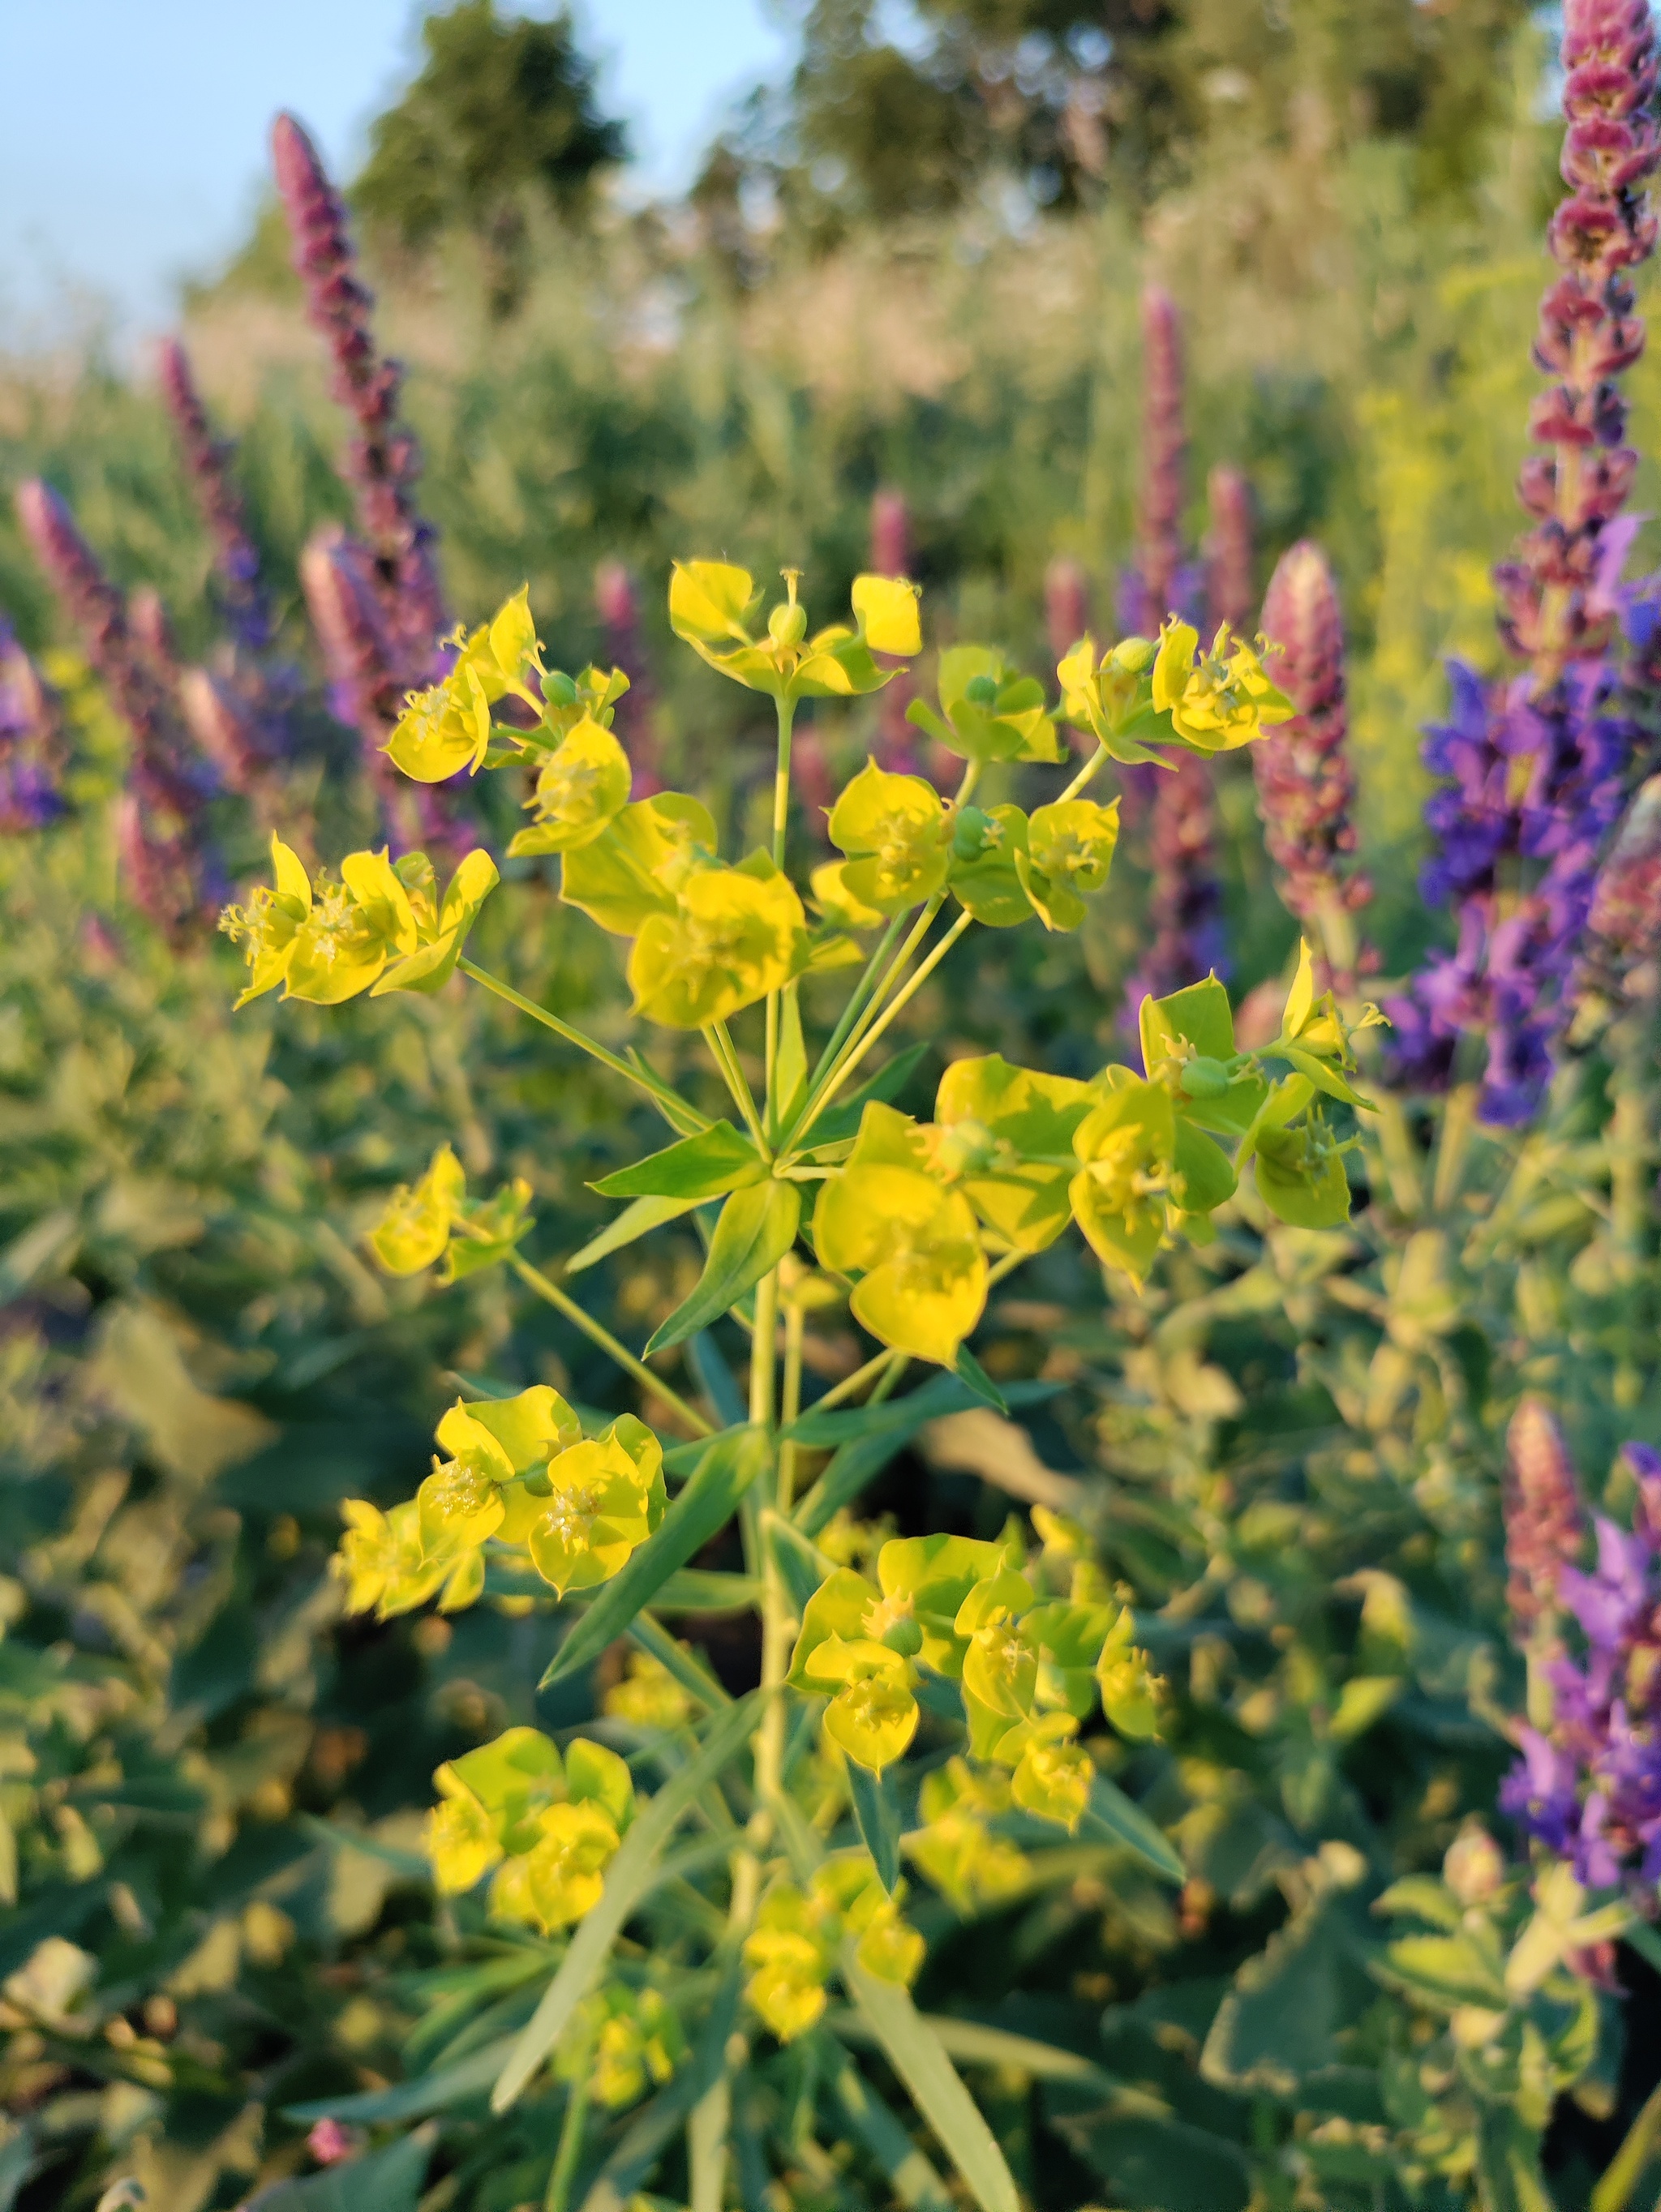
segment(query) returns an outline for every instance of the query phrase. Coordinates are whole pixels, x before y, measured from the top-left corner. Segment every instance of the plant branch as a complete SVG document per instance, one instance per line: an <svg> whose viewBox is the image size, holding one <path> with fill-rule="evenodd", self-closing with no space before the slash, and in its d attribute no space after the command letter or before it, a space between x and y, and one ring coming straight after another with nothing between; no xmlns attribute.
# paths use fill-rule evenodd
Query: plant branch
<svg viewBox="0 0 1661 2212"><path fill-rule="evenodd" d="M581 1306L541 1271L515 1252L508 1262L519 1278L585 1334L646 1389L672 1410L699 1436L707 1437L715 1433L710 1423L599 1323L586 1312Z"/></svg>
<svg viewBox="0 0 1661 2212"><path fill-rule="evenodd" d="M464 955L457 960L459 970L645 1092L675 1127L681 1127L685 1117L691 1116L703 1127L709 1126L706 1117L697 1114L670 1086L647 1071L642 1071L471 961ZM666 1110L666 1102L672 1102L673 1114Z"/></svg>

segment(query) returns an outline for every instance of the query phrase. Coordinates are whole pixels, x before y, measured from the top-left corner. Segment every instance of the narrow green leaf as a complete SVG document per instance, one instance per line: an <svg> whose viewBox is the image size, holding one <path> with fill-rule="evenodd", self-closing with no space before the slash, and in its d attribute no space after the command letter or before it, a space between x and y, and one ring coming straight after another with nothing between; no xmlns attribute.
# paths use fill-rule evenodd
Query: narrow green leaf
<svg viewBox="0 0 1661 2212"><path fill-rule="evenodd" d="M659 1612L670 1614L721 1614L750 1609L759 1605L764 1587L759 1577L682 1568L673 1572L658 1592L654 1605Z"/></svg>
<svg viewBox="0 0 1661 2212"><path fill-rule="evenodd" d="M655 1229L692 1211L700 1200L646 1195L635 1200L564 1263L563 1273L568 1276L582 1271Z"/></svg>
<svg viewBox="0 0 1661 2212"><path fill-rule="evenodd" d="M385 2148L306 2178L283 2181L262 2193L262 2212L415 2212L435 2139L435 2130L424 2129Z"/></svg>
<svg viewBox="0 0 1661 2212"><path fill-rule="evenodd" d="M695 2106L687 2124L690 2201L689 2212L724 2212L732 2102L730 2078L724 2070Z"/></svg>
<svg viewBox="0 0 1661 2212"><path fill-rule="evenodd" d="M687 1345L684 1357L723 1431L744 1425L749 1417L746 1402L731 1368L715 1340L706 1330L693 1336Z"/></svg>
<svg viewBox="0 0 1661 2212"><path fill-rule="evenodd" d="M647 1348L648 1356L680 1343L721 1317L788 1252L795 1238L800 1214L800 1191L794 1183L771 1179L749 1188L735 1192L725 1201L710 1243L703 1274L690 1296L655 1333Z"/></svg>
<svg viewBox="0 0 1661 2212"><path fill-rule="evenodd" d="M928 2159L916 2148L904 2125L870 2087L852 2060L824 2039L833 2092L854 2133L885 2172L898 2203L911 2212L953 2212L949 2191Z"/></svg>
<svg viewBox="0 0 1661 2212"><path fill-rule="evenodd" d="M834 1564L788 1520L770 1508L764 1508L759 1518L762 1538L772 1564L781 1578L794 1610L800 1614L812 1595L834 1570Z"/></svg>
<svg viewBox="0 0 1661 2212"><path fill-rule="evenodd" d="M791 1126L805 1102L808 1077L808 1066L800 1016L799 981L791 981L782 995L779 1034L770 1101L768 1121L770 1138L776 1141L780 1133Z"/></svg>
<svg viewBox="0 0 1661 2212"><path fill-rule="evenodd" d="M838 1106L826 1112L810 1129L811 1149L817 1151L856 1134L865 1104L873 1099L890 1103L897 1097L932 1045L925 1039L897 1054Z"/></svg>
<svg viewBox="0 0 1661 2212"><path fill-rule="evenodd" d="M706 1436L688 1439L665 1450L663 1462L666 1474L679 1479L693 1474L701 1463L711 1443L728 1438L749 1425L740 1408L739 1418L724 1426L713 1437Z"/></svg>
<svg viewBox="0 0 1661 2212"><path fill-rule="evenodd" d="M579 1924L564 1960L502 2069L491 2098L492 2111L499 2114L509 2108L525 2089L603 1969L613 1942L652 1881L654 1861L681 1817L701 1791L739 1750L754 1729L764 1697L757 1691L714 1721L699 1753L660 1789L638 1813L608 1870L601 1901Z"/></svg>
<svg viewBox="0 0 1661 2212"><path fill-rule="evenodd" d="M1010 1411L1008 1400L992 1380L966 1345L960 1346L953 1370L956 1376L977 1398L989 1405L1006 1418Z"/></svg>
<svg viewBox="0 0 1661 2212"><path fill-rule="evenodd" d="M1593 2189L1589 2200L1590 2212L1625 2212L1640 2178L1661 2143L1661 2087L1656 2088L1643 2106L1612 2160Z"/></svg>
<svg viewBox="0 0 1661 2212"><path fill-rule="evenodd" d="M891 1781L871 1773L850 1759L846 1762L845 1770L855 1823L885 1890L891 1896L900 1880L900 1815Z"/></svg>
<svg viewBox="0 0 1661 2212"><path fill-rule="evenodd" d="M719 1989L691 2060L659 2094L636 2113L583 2200L580 2212L625 2212L653 2172L665 2147L723 2072L726 2050L737 2015L739 1982L734 1974Z"/></svg>
<svg viewBox="0 0 1661 2212"><path fill-rule="evenodd" d="M1108 2091L1123 2087L1116 2078L1080 2053L976 2021L930 2014L921 2016L950 2057L957 2063L1017 2069L1040 2080L1075 2082L1082 2086ZM832 2014L828 2025L836 2034L848 2041L867 2045L876 2039L869 2026L855 2013Z"/></svg>
<svg viewBox="0 0 1661 2212"><path fill-rule="evenodd" d="M770 1461L770 1445L764 1431L747 1428L713 1439L697 1470L673 1500L658 1529L599 1593L564 1640L541 1680L545 1688L588 1664L627 1629L634 1617L728 1520L740 1498Z"/></svg>
<svg viewBox="0 0 1661 2212"><path fill-rule="evenodd" d="M305 2125L331 2117L350 2124L368 2125L416 2118L442 2111L490 2089L518 2038L509 2033L496 2039L447 2067L381 2089L311 2101L283 2108L285 2118Z"/></svg>
<svg viewBox="0 0 1661 2212"><path fill-rule="evenodd" d="M1016 2185L993 2134L933 2030L916 2010L907 1990L873 1975L860 1965L852 1942L844 1945L842 1963L843 1981L886 2057L958 2170L983 2212L1021 2212Z"/></svg>
<svg viewBox="0 0 1661 2212"><path fill-rule="evenodd" d="M1110 1841L1129 1848L1166 1880L1180 1885L1186 1878L1182 1862L1165 1836L1149 1817L1106 1776L1098 1774L1092 1781L1089 1803L1082 1817L1079 1834L1101 1841Z"/></svg>
<svg viewBox="0 0 1661 2212"><path fill-rule="evenodd" d="M865 1437L898 1429L917 1429L926 1422L973 1406L978 1395L964 1378L956 1374L940 1374L904 1397L820 1413L810 1408L782 1433L785 1438L811 1449L833 1448ZM1000 1395L1005 1408L1043 1401L1056 1395L1062 1386L1055 1382L1028 1381L1003 1385Z"/></svg>
<svg viewBox="0 0 1661 2212"><path fill-rule="evenodd" d="M717 1197L762 1179L766 1171L751 1139L724 1121L593 1183L590 1187L602 1196L632 1199L652 1196L700 1200Z"/></svg>

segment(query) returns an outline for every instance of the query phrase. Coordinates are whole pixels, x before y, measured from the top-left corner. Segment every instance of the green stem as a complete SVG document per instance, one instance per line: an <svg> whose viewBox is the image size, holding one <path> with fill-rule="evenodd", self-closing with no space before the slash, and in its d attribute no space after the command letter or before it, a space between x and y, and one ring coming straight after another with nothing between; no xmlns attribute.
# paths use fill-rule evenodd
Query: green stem
<svg viewBox="0 0 1661 2212"><path fill-rule="evenodd" d="M848 1048L838 1068L833 1072L816 1104L806 1114L793 1139L799 1146L810 1126L833 1098L867 1052L891 1024L975 919L966 909L926 957L860 1041Z"/></svg>
<svg viewBox="0 0 1661 2212"><path fill-rule="evenodd" d="M833 1409L857 1393L867 1382L874 1382L880 1376L884 1368L898 1356L892 1349L886 1349L875 1356L817 1399L811 1410L816 1414Z"/></svg>
<svg viewBox="0 0 1661 2212"><path fill-rule="evenodd" d="M663 1110L666 1102L672 1102L675 1113L665 1115L677 1127L675 1117L692 1115L704 1127L709 1126L706 1117L697 1115L669 1085L650 1073L641 1070L468 959L465 955L457 960L458 969L496 995L642 1091Z"/></svg>
<svg viewBox="0 0 1661 2212"><path fill-rule="evenodd" d="M788 836L794 698L782 692L776 696L777 742L772 816L772 856L775 866L783 872ZM769 993L765 1006L764 1067L766 1096L770 1110L774 1106L775 1073L780 1030L781 994L777 990Z"/></svg>
<svg viewBox="0 0 1661 2212"><path fill-rule="evenodd" d="M568 2212L571 2187L581 2151L589 2095L589 2079L593 2053L591 2036L584 2034L577 2053L579 2069L570 2087L556 2155L544 2200L544 2212Z"/></svg>
<svg viewBox="0 0 1661 2212"><path fill-rule="evenodd" d="M866 1004L883 963L886 961L904 923L905 911L892 916L884 934L869 957L865 969L813 1070L809 1085L809 1097L832 1065Z"/></svg>
<svg viewBox="0 0 1661 2212"><path fill-rule="evenodd" d="M696 1435L707 1437L715 1433L710 1423L581 1307L579 1304L534 1266L515 1252L508 1262L519 1278L585 1334L645 1389L689 1425Z"/></svg>
<svg viewBox="0 0 1661 2212"><path fill-rule="evenodd" d="M1056 803L1064 803L1075 798L1088 786L1109 757L1106 747L1098 744L1097 750L1085 763L1072 781L1062 792Z"/></svg>
<svg viewBox="0 0 1661 2212"><path fill-rule="evenodd" d="M803 1308L793 1299L785 1308L785 1349L780 1419L781 1428L788 1430L800 1416L806 1317ZM794 1477L795 1444L787 1441L780 1444L775 1503L777 1512L787 1516L790 1509Z"/></svg>
<svg viewBox="0 0 1661 2212"><path fill-rule="evenodd" d="M818 1117L828 1086L838 1079L843 1068L862 1048L869 1030L944 903L944 892L928 900L904 941L869 994L856 1020L849 1025L836 1058L830 1059L823 1078L817 1073L789 1142L799 1147L801 1133ZM884 943L889 943L902 917L897 917Z"/></svg>
<svg viewBox="0 0 1661 2212"><path fill-rule="evenodd" d="M764 1160L770 1163L771 1154L766 1143L761 1121L725 1021L705 1025L702 1032L733 1100Z"/></svg>

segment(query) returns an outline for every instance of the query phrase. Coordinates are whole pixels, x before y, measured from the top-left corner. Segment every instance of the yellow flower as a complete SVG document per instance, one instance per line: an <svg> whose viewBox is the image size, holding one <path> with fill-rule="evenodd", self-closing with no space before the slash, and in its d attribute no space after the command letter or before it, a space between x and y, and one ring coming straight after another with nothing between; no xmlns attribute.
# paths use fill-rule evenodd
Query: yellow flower
<svg viewBox="0 0 1661 2212"><path fill-rule="evenodd" d="M831 1694L824 1717L824 1732L852 1760L876 1774L903 1756L915 1735L921 1715L910 1686L910 1669L904 1656L869 1638L847 1639L832 1634L816 1644L806 1659L804 1673L807 1687Z"/></svg>
<svg viewBox="0 0 1661 2212"><path fill-rule="evenodd" d="M1120 828L1117 799L1104 806L1086 799L1072 799L1038 808L1029 819L1026 851L1015 854L1014 866L1022 885L1047 929L1066 931L1079 927L1085 918L1084 897L1102 890L1109 878Z"/></svg>
<svg viewBox="0 0 1661 2212"><path fill-rule="evenodd" d="M906 718L959 757L979 762L1009 761L1057 762L1062 757L1053 720L1045 709L1043 687L1036 679L1025 677L993 648L963 644L941 651L938 671L939 713L920 699L909 705Z"/></svg>
<svg viewBox="0 0 1661 2212"><path fill-rule="evenodd" d="M459 629L451 642L459 647L458 659L439 684L407 695L405 710L385 750L402 772L418 781L436 784L465 769L474 774L484 760L491 735L491 704L509 693L536 705L527 678L539 669L538 648L526 586L502 605L492 622L467 635Z"/></svg>
<svg viewBox="0 0 1661 2212"><path fill-rule="evenodd" d="M949 1367L984 1310L988 1269L973 1211L965 1197L945 1185L930 1163L928 1141L910 1119L875 1101L866 1105L857 1140L847 1163L821 1187L812 1231L821 1263L837 1273L860 1276L849 1303L855 1317L884 1344Z"/></svg>
<svg viewBox="0 0 1661 2212"><path fill-rule="evenodd" d="M542 1835L529 1852L504 1861L491 1884L490 1910L495 1917L537 1927L546 1936L582 1917L599 1903L604 1892L604 1874L621 1841L610 1819L599 1806L586 1802L555 1804L541 1816Z"/></svg>
<svg viewBox="0 0 1661 2212"><path fill-rule="evenodd" d="M352 1614L374 1608L382 1620L408 1611L426 1601L465 1561L455 1547L433 1554L424 1547L417 1504L411 1499L385 1514L366 1500L345 1500L341 1510L348 1525L334 1559L334 1572L347 1583L346 1610Z"/></svg>
<svg viewBox="0 0 1661 2212"><path fill-rule="evenodd" d="M660 2085L669 2080L686 2053L678 2017L661 1992L650 1987L636 1991L613 1983L587 1999L580 2010L581 2032L562 2039L554 2067L560 2077L574 2081L586 2064L590 2093L607 2108L617 2110L637 2101L649 2084Z"/></svg>
<svg viewBox="0 0 1661 2212"><path fill-rule="evenodd" d="M919 1806L924 1825L905 1838L904 1850L959 1914L966 1916L1002 1903L1027 1887L1031 1877L1031 1862L1016 1845L992 1833L987 1820L1007 1811L1012 1802L1009 1779L995 1771L977 1773L963 1758L957 1756L923 1778Z"/></svg>
<svg viewBox="0 0 1661 2212"><path fill-rule="evenodd" d="M1037 1817L1056 1821L1074 1833L1087 1806L1094 1768L1087 1752L1069 1738L1079 1724L1070 1715L1055 1714L1038 1724L1023 1752L1012 1778L1012 1796L1017 1806Z"/></svg>
<svg viewBox="0 0 1661 2212"><path fill-rule="evenodd" d="M557 1746L538 1730L518 1727L435 1773L441 1802L429 1816L425 1843L439 1889L453 1894L466 1890L495 1866L490 1907L496 1917L537 1925L545 1935L585 1915L603 1894L604 1873L634 1814L634 1789L626 1764L607 1748L580 1737L573 1741L563 1759Z"/></svg>
<svg viewBox="0 0 1661 2212"><path fill-rule="evenodd" d="M944 801L921 777L890 774L869 761L843 792L829 816L828 832L832 842L849 857L840 879L849 895L881 915L891 915L928 899L945 885L951 860L951 819Z"/></svg>
<svg viewBox="0 0 1661 2212"><path fill-rule="evenodd" d="M1074 1079L1019 1068L995 1054L958 1060L946 1069L936 1094L934 1126L928 1136L934 1165L966 1195L980 1218L1013 1248L1036 1253L1054 1241L1070 1219L1068 1186L1076 1168L1072 1139L1099 1097L1090 1086Z"/></svg>
<svg viewBox="0 0 1661 2212"><path fill-rule="evenodd" d="M737 867L703 867L686 878L672 912L651 914L642 921L626 970L637 1012L668 1027L697 1028L722 1020L782 987L797 970L807 951L806 918L795 889L759 852Z"/></svg>
<svg viewBox="0 0 1661 2212"><path fill-rule="evenodd" d="M1260 738L1265 728L1292 718L1292 704L1266 675L1259 654L1220 626L1208 653L1200 653L1198 631L1190 625L1172 620L1163 628L1151 679L1153 707L1169 715L1177 738L1193 750L1208 754L1244 746Z"/></svg>
<svg viewBox="0 0 1661 2212"><path fill-rule="evenodd" d="M509 857L574 851L595 841L628 803L632 774L627 756L611 732L592 719L579 721L540 769L532 798L526 803L536 816L532 825L515 834L508 847Z"/></svg>
<svg viewBox="0 0 1661 2212"><path fill-rule="evenodd" d="M661 1663L643 1651L630 1651L625 1676L605 1692L601 1705L605 1715L644 1732L670 1731L685 1725L693 1708L687 1692Z"/></svg>
<svg viewBox="0 0 1661 2212"><path fill-rule="evenodd" d="M380 1264L391 1274L412 1274L435 1264L442 1256L465 1190L465 1173L447 1143L436 1151L425 1174L415 1186L399 1185L368 1240Z"/></svg>
<svg viewBox="0 0 1661 2212"><path fill-rule="evenodd" d="M1170 1092L1161 1085L1129 1078L1086 1117L1074 1133L1074 1150L1081 1164L1068 1189L1075 1219L1098 1256L1141 1281L1160 1245L1167 1224L1166 1198L1176 1150L1175 1118Z"/></svg>
<svg viewBox="0 0 1661 2212"><path fill-rule="evenodd" d="M553 1457L526 1483L516 1505L508 1540L526 1542L536 1571L560 1593L593 1587L614 1576L659 1525L666 1507L661 1448L650 1431L631 1416L623 1416L596 1439L579 1443Z"/></svg>
<svg viewBox="0 0 1661 2212"><path fill-rule="evenodd" d="M769 613L764 640L755 635L750 621L760 598L749 573L728 562L695 562L675 564L669 589L671 628L710 665L745 686L784 699L854 696L877 690L899 672L879 669L872 653L910 653L919 649L916 586L903 580L862 574L855 580L852 598L857 630L837 625L808 636L806 612L795 598L800 572L784 570L788 597Z"/></svg>

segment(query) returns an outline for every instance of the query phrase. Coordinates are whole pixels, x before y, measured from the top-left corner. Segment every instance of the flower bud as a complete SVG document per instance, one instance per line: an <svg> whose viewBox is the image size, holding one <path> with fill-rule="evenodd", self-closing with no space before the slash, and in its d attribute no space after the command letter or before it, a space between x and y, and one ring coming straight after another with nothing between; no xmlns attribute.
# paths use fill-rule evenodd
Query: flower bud
<svg viewBox="0 0 1661 2212"><path fill-rule="evenodd" d="M774 607L770 615L768 626L770 637L776 647L785 651L793 651L800 646L806 635L807 622L806 609L795 601L787 601Z"/></svg>
<svg viewBox="0 0 1661 2212"><path fill-rule="evenodd" d="M1497 1844L1478 1823L1468 1824L1447 1850L1443 1862L1443 1879L1461 1905L1469 1908L1488 1901L1503 1885L1506 1868L1504 1856Z"/></svg>

